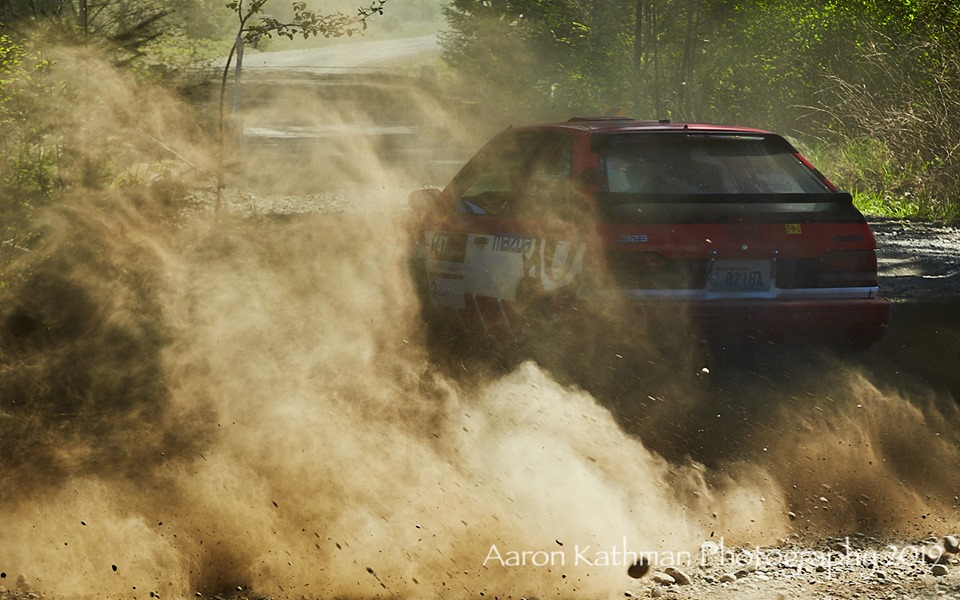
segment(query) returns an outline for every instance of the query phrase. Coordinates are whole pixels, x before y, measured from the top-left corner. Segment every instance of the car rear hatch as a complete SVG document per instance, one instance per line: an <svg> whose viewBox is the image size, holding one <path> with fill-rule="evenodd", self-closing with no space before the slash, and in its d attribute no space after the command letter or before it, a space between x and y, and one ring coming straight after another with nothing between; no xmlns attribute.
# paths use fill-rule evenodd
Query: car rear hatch
<svg viewBox="0 0 960 600"><path fill-rule="evenodd" d="M836 189L780 136L759 134L693 133L614 134L604 139L601 148L604 187L598 196L609 270L621 288L677 297L790 296L814 294L818 296L870 297L877 294L875 241L862 215L853 205L851 196Z"/></svg>
<svg viewBox="0 0 960 600"><path fill-rule="evenodd" d="M701 132L633 133L606 136L599 147L603 185L597 199L609 286L637 301L690 301L724 310L741 305L747 312L771 304L798 309L851 300L882 303L878 300L876 242L862 214L854 207L850 194L838 190L781 137L770 134ZM869 318L886 322L886 317L879 313Z"/></svg>
<svg viewBox="0 0 960 600"><path fill-rule="evenodd" d="M608 215L603 229L608 268L621 287L629 289L670 292L672 296L712 296L758 294L773 297L815 293L819 296L868 297L877 293L877 262L873 235L846 193L798 194L786 201L769 196L746 199L727 196L688 198L646 198L640 203L618 204Z"/></svg>

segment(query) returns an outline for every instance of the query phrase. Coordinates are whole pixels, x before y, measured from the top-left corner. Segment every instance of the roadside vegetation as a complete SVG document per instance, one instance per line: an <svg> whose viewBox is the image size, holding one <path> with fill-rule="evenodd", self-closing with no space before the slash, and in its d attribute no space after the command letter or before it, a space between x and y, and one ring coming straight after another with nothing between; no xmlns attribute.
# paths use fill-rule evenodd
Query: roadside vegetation
<svg viewBox="0 0 960 600"><path fill-rule="evenodd" d="M108 194L121 188L126 195L144 193L175 209L195 202L195 191L213 191L222 179L223 160L215 151L222 115L218 120L217 89L222 99L230 65L214 69L214 60L232 58L238 37L248 46L259 46L277 38L335 37L363 32L368 17L381 12L382 0L348 13L316 11L306 3L281 0L119 0L0 0L0 191L0 291L16 276L6 268L20 255L37 245L44 232L43 209L85 190ZM165 217L175 218L176 209Z"/></svg>

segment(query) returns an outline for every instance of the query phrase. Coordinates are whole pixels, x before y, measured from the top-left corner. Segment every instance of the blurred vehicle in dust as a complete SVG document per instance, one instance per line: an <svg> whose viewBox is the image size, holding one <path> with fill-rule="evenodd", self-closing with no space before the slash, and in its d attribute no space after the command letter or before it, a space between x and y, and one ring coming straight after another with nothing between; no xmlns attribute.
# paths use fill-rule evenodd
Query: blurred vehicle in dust
<svg viewBox="0 0 960 600"><path fill-rule="evenodd" d="M638 335L662 335L683 329L683 336L727 340L827 340L863 347L880 340L889 320L890 306L878 292L876 242L869 226L849 194L836 188L782 136L752 128L611 118L575 118L568 122L507 129L484 146L443 189L415 190L409 200L415 217L412 267L428 322L465 334L508 340L552 331L583 332L582 321L614 323L617 331L636 327Z"/></svg>

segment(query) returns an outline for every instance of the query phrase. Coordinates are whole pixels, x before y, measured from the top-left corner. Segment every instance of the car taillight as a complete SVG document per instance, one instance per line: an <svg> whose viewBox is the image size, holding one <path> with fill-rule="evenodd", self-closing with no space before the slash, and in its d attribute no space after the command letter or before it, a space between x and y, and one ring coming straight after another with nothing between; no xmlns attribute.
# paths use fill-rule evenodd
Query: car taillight
<svg viewBox="0 0 960 600"><path fill-rule="evenodd" d="M821 285L825 287L848 287L877 286L877 258L875 250L860 250L858 251L834 251L824 254L821 258L821 266L820 273Z"/></svg>

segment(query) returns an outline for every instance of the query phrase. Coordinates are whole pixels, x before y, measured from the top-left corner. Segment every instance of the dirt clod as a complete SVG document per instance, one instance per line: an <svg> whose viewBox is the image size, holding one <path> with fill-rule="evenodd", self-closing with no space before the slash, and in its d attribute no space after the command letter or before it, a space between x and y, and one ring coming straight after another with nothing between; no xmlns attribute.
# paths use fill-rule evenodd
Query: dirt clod
<svg viewBox="0 0 960 600"><path fill-rule="evenodd" d="M638 561L635 562L629 567L627 572L629 576L635 579L639 579L645 576L649 572L650 568L649 562L645 557L641 557Z"/></svg>

